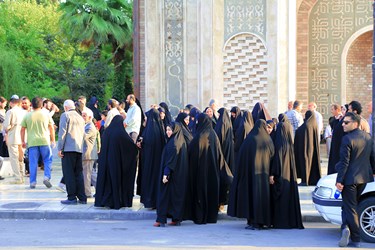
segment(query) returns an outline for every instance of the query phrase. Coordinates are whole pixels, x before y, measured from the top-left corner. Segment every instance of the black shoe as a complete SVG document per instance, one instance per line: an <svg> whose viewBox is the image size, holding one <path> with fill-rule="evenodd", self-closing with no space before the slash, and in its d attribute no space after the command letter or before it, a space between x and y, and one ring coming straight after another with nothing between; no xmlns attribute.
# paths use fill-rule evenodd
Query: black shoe
<svg viewBox="0 0 375 250"><path fill-rule="evenodd" d="M250 230L260 230L260 227L257 225L256 225L250 224L252 225L247 225L249 226L245 227L245 229Z"/></svg>
<svg viewBox="0 0 375 250"><path fill-rule="evenodd" d="M299 185L298 183L298 186L307 186L307 184L303 182L302 181Z"/></svg>
<svg viewBox="0 0 375 250"><path fill-rule="evenodd" d="M68 200L63 200L62 199L61 204L68 205L77 205L77 200L76 199L72 200L66 199Z"/></svg>
<svg viewBox="0 0 375 250"><path fill-rule="evenodd" d="M87 204L87 201L82 200L78 200L78 203L81 204Z"/></svg>
<svg viewBox="0 0 375 250"><path fill-rule="evenodd" d="M0 180L4 180L5 178L0 176Z"/></svg>
<svg viewBox="0 0 375 250"><path fill-rule="evenodd" d="M356 248L360 248L361 246L360 242L355 242L351 241L347 246L349 247Z"/></svg>

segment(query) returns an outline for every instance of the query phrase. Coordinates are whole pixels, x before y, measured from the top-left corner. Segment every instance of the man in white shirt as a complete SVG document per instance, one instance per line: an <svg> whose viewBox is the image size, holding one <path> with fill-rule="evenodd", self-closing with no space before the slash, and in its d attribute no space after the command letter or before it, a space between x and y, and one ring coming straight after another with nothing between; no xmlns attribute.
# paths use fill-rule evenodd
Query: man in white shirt
<svg viewBox="0 0 375 250"><path fill-rule="evenodd" d="M130 94L129 96L128 94L126 101L129 105L129 107L126 118L123 123L126 131L133 140L135 144L138 137L141 125L141 110L137 104L136 103L136 98L134 94Z"/></svg>
<svg viewBox="0 0 375 250"><path fill-rule="evenodd" d="M17 95L13 95L10 100L9 106L10 104L11 109L6 112L5 120L3 125L6 136L6 140L8 148L10 160L10 164L16 178L14 184L23 184L24 180L23 176L24 174L23 153L21 135L21 127L22 129L21 123L23 119L27 112L21 108L21 101Z"/></svg>
<svg viewBox="0 0 375 250"><path fill-rule="evenodd" d="M111 122L114 116L119 115L120 115L120 113L117 108L118 104L117 100L113 99L110 99L108 102L109 111L108 112L104 126L104 128L107 128Z"/></svg>
<svg viewBox="0 0 375 250"><path fill-rule="evenodd" d="M318 135L320 136L323 130L323 118L321 114L316 110L317 106L318 105L314 102L310 102L308 105L308 109L313 112L314 112L316 119L318 127Z"/></svg>

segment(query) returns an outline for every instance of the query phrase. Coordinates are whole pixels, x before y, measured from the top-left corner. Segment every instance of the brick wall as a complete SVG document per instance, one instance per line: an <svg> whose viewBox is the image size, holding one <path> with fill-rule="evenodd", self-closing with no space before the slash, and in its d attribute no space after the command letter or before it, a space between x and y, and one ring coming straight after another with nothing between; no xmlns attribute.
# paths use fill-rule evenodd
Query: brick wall
<svg viewBox="0 0 375 250"><path fill-rule="evenodd" d="M362 117L368 118L369 113L367 110L367 104L371 101L372 97L372 72L371 68L372 62L372 40L373 32L371 31L363 34L354 41L350 47L348 53L347 57L346 78L346 99L348 103L353 100L357 100L362 104L363 108L363 112Z"/></svg>

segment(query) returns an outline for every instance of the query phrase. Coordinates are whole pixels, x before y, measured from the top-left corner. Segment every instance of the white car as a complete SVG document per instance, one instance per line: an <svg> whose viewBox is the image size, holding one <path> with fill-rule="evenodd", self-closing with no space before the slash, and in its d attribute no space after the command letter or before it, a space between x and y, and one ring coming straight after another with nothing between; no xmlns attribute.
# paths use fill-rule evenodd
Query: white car
<svg viewBox="0 0 375 250"><path fill-rule="evenodd" d="M341 225L342 222L341 217L341 212L342 198L341 196L337 199L334 198L334 194L336 190L335 186L337 174L333 174L324 177L319 180L315 189L312 194L312 199L316 209L326 221L336 224ZM358 212L360 228L360 234L362 239L366 241L375 243L375 181L367 184L365 188L360 197L360 200L358 206Z"/></svg>

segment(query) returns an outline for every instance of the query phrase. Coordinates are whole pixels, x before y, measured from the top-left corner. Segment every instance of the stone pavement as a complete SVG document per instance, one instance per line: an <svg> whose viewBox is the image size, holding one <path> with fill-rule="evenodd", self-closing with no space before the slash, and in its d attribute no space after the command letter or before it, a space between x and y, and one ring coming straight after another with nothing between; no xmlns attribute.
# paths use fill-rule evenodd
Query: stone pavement
<svg viewBox="0 0 375 250"><path fill-rule="evenodd" d="M25 184L10 184L15 179L10 176L7 170L9 163L5 163L1 172L1 176L6 177L5 179L0 181L0 219L73 219L96 220L135 220L148 219L153 220L157 217L155 210L145 209L140 202L140 196L134 196L132 208L124 208L119 210L115 210L94 207L94 198L89 198L87 205L61 205L60 200L66 199L66 193L61 192L56 188L62 176L61 163L60 159L56 157L56 152L54 152L53 166L51 183L53 187L49 189L43 185L43 171L38 169L38 182L35 189L29 189L29 178L25 176ZM311 199L311 193L315 187L312 186L308 187L299 187L303 222L324 222L324 220L315 209ZM322 173L326 173L327 163L327 157L322 155ZM232 220L236 219L226 215L226 213L219 213L219 219L225 219Z"/></svg>

